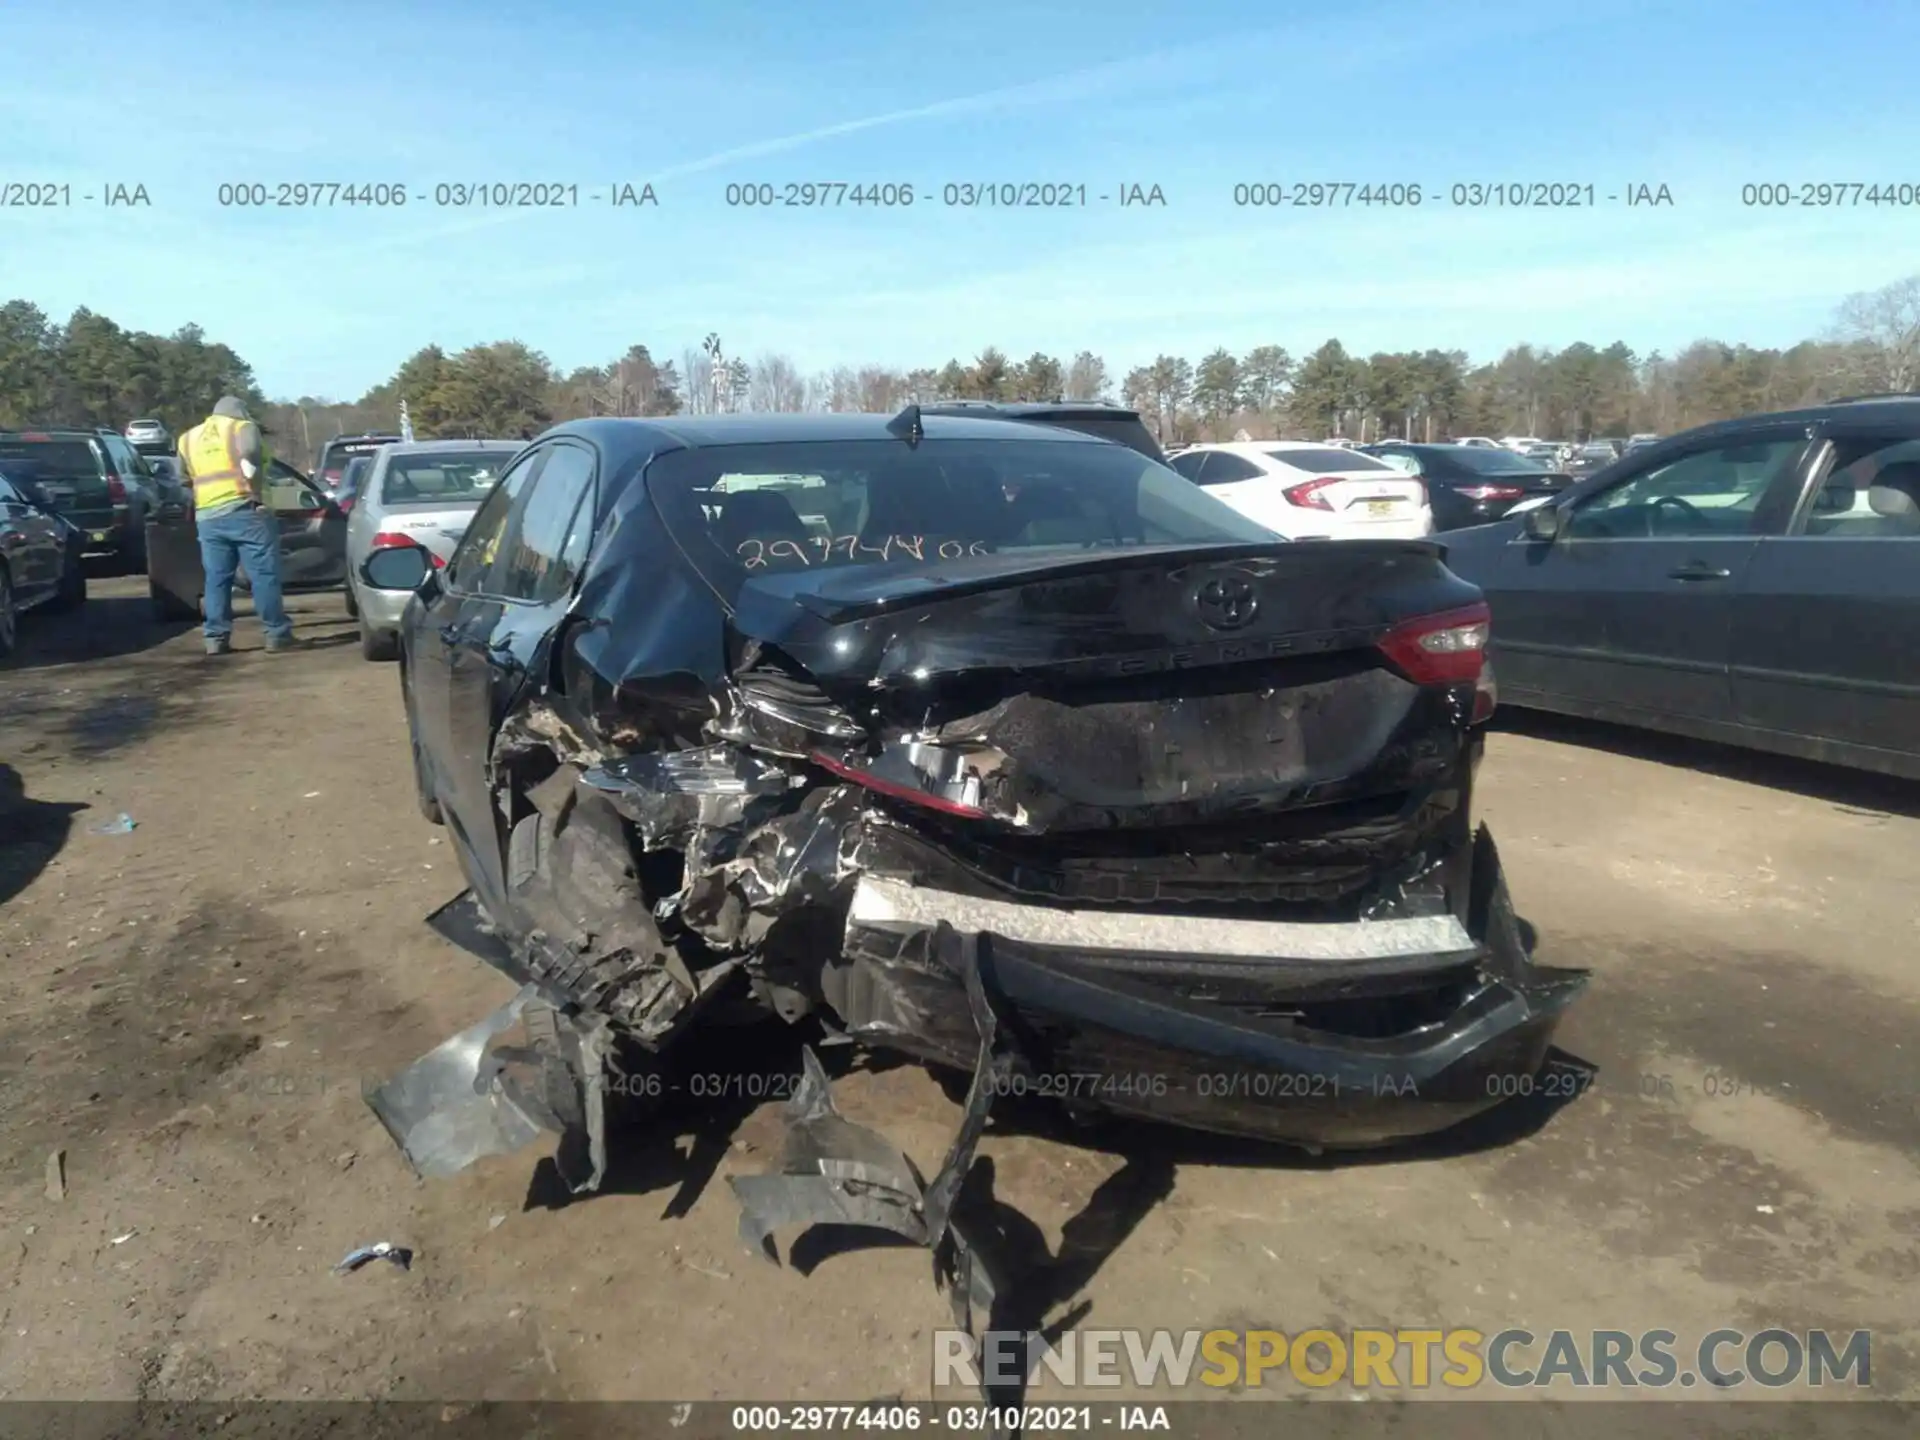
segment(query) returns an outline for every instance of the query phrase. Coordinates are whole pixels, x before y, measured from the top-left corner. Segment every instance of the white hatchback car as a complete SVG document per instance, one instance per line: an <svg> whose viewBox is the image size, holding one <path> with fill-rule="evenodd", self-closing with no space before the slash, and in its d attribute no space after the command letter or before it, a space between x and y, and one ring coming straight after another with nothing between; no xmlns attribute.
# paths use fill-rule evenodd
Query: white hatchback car
<svg viewBox="0 0 1920 1440"><path fill-rule="evenodd" d="M1197 445L1170 458L1175 470L1239 512L1288 539L1423 538L1433 533L1433 517L1424 483L1372 457L1315 442L1259 441Z"/></svg>

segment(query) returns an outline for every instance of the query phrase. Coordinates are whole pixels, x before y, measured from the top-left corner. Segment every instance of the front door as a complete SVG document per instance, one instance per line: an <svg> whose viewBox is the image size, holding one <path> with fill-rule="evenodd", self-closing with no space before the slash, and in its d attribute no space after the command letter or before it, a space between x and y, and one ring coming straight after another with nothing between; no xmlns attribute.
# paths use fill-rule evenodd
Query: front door
<svg viewBox="0 0 1920 1440"><path fill-rule="evenodd" d="M1723 437L1627 473L1566 506L1561 534L1549 541L1531 539L1520 527L1498 557L1487 589L1493 610L1495 661L1502 689L1513 701L1656 724L1664 716L1727 724L1735 711L1728 668L1734 597L1763 535L1783 529L1808 447L1804 427L1760 429L1731 441Z"/></svg>
<svg viewBox="0 0 1920 1440"><path fill-rule="evenodd" d="M314 588L340 584L345 578L345 548L346 515L304 476L280 460L270 458L264 505L272 516L280 537L281 575L283 587L290 589Z"/></svg>

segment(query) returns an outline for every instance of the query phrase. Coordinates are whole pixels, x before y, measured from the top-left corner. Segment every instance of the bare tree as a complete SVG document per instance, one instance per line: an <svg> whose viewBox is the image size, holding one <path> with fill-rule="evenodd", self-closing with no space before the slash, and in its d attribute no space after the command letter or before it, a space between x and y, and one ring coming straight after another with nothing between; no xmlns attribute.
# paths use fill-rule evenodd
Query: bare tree
<svg viewBox="0 0 1920 1440"><path fill-rule="evenodd" d="M683 352L682 371L686 409L688 413L697 415L714 413L716 396L715 368L711 359L703 350L689 348Z"/></svg>
<svg viewBox="0 0 1920 1440"><path fill-rule="evenodd" d="M807 396L806 383L789 357L776 354L765 354L754 363L751 383L746 401L748 408L756 411L797 412L805 407Z"/></svg>
<svg viewBox="0 0 1920 1440"><path fill-rule="evenodd" d="M1886 391L1911 392L1920 381L1920 275L1913 275L1875 291L1852 294L1838 307L1838 327L1844 340L1859 342L1868 359L1871 378L1868 383Z"/></svg>

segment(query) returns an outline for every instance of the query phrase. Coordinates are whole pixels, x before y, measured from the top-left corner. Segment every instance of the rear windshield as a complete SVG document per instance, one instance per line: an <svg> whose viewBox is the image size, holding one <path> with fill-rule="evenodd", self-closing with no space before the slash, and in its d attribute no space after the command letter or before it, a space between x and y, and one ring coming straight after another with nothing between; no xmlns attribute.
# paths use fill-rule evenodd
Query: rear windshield
<svg viewBox="0 0 1920 1440"><path fill-rule="evenodd" d="M723 446L670 452L649 465L646 484L670 531L717 590L730 600L750 575L862 563L931 571L971 555L1013 552L1058 553L1063 559L1099 549L1185 544L1273 542L1277 537L1165 467L1129 449L1068 441L928 440L911 450L898 440Z"/></svg>
<svg viewBox="0 0 1920 1440"><path fill-rule="evenodd" d="M79 439L32 440L19 437L0 439L0 470L5 469L8 460L32 461L37 478L49 480L100 478L103 472L99 456L91 442Z"/></svg>
<svg viewBox="0 0 1920 1440"><path fill-rule="evenodd" d="M450 452L390 458L381 483L380 501L383 505L480 503L518 451L502 450L493 452Z"/></svg>
<svg viewBox="0 0 1920 1440"><path fill-rule="evenodd" d="M141 440L131 442L136 452L146 458L166 458L175 454L174 446L165 440Z"/></svg>
<svg viewBox="0 0 1920 1440"><path fill-rule="evenodd" d="M1310 473L1333 473L1394 469L1372 457L1349 450L1333 447L1309 447L1297 449L1269 449L1266 454L1290 467Z"/></svg>
<svg viewBox="0 0 1920 1440"><path fill-rule="evenodd" d="M1459 446L1448 450L1446 459L1461 468L1480 474L1537 474L1541 468L1538 460L1515 454L1509 451L1466 446Z"/></svg>

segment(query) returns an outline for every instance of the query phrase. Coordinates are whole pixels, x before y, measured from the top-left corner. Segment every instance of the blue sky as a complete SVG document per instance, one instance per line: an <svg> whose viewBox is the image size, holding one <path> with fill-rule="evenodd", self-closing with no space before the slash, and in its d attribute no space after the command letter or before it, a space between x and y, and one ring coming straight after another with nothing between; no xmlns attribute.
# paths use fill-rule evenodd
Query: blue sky
<svg viewBox="0 0 1920 1440"><path fill-rule="evenodd" d="M670 358L717 330L731 354L787 353L805 370L868 362L935 365L994 344L1016 355L1094 349L1116 374L1155 355L1279 343L1299 354L1336 335L1355 351L1456 346L1484 359L1521 340L1556 347L1580 339L1670 350L1703 335L1776 345L1825 332L1840 298L1920 270L1920 208L1749 209L1743 182L1854 181L1920 185L1920 92L1878 59L1920 54L1920 6L1908 1L1376 0L1340 7L1287 0L1113 0L1095 5L864 3L434 3L66 4L13 0L0 15L0 181L70 183L72 209L0 209L0 298L28 298L61 319L79 304L162 333L193 320L249 358L268 394L355 397L421 345L523 339L564 367L606 361L637 341ZM1520 181L1670 186L1672 208L1472 212L1429 201L1417 209L1258 211L1233 204L1236 183L1299 180L1420 183ZM1165 207L1010 211L942 206L942 186L974 180L1084 182L1091 196L1159 184ZM417 198L399 211L223 209L222 182L400 182ZM728 184L811 180L914 184L911 209L745 210L725 203ZM577 183L581 207L533 212L435 207L435 185L466 180ZM617 211L586 200L616 182L652 182L659 207ZM145 184L151 208L110 211L77 198L112 183Z"/></svg>

